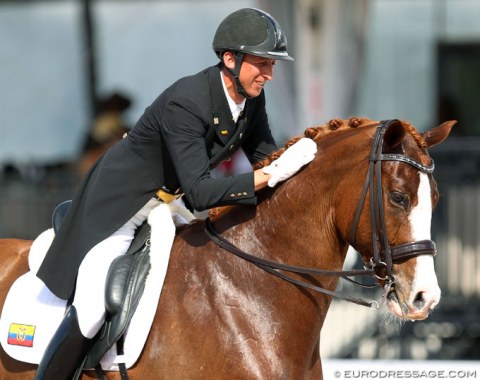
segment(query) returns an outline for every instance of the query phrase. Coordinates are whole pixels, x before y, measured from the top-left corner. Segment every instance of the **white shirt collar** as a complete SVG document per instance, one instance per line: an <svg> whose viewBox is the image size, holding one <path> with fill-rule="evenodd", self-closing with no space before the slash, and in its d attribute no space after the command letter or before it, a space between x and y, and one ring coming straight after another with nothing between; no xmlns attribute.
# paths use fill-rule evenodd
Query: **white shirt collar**
<svg viewBox="0 0 480 380"><path fill-rule="evenodd" d="M238 119L240 114L243 110L245 106L246 101L245 97L243 100L240 104L235 103L235 102L231 97L229 94L224 80L222 71L220 71L222 85L229 105L232 115L232 117L235 123L236 123Z"/></svg>

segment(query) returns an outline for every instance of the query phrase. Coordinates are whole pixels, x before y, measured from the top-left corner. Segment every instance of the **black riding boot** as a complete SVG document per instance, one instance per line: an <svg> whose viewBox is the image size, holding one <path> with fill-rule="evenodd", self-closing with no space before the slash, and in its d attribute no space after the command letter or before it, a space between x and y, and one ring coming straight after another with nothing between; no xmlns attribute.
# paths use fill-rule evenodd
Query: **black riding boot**
<svg viewBox="0 0 480 380"><path fill-rule="evenodd" d="M79 327L77 313L74 306L69 306L60 325L49 344L39 365L34 380L69 380L73 379L77 369L82 365L86 355L91 345L91 339L85 338L82 334Z"/></svg>

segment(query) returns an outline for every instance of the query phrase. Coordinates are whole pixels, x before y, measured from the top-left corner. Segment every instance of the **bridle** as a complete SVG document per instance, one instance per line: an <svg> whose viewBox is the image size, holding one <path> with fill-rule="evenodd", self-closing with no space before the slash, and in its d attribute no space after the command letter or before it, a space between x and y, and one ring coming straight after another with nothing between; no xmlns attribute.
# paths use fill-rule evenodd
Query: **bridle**
<svg viewBox="0 0 480 380"><path fill-rule="evenodd" d="M436 255L436 246L434 241L430 240L425 240L408 243L392 247L388 242L388 237L385 219L385 213L383 203L383 194L381 176L381 161L398 161L406 163L424 173L431 174L434 170L434 164L433 159L428 167L411 158L402 154L383 154L382 150L385 132L393 122L399 122L396 120L383 120L377 128L374 138L369 158L369 167L359 203L356 211L349 238L349 242L353 245L355 245L357 227L363 206L366 198L366 194L369 189L370 209L370 221L372 233L372 238L373 256L368 266L375 271L377 278L386 282L385 288L387 293L393 288L395 281L393 270L393 264L407 260L420 255ZM379 273L385 269L387 275L381 276Z"/></svg>
<svg viewBox="0 0 480 380"><path fill-rule="evenodd" d="M367 267L363 270L337 271L322 270L288 265L259 258L244 252L235 246L216 231L210 219L206 218L204 229L208 237L219 246L236 255L256 265L266 271L294 284L299 285L335 297L358 304L370 307L374 306L378 307L378 302L360 299L336 293L304 281L298 280L284 273L288 272L301 275L318 276L335 276L343 278L358 285L365 286L349 278L353 276L364 276L375 277L385 282L385 290L386 294L394 290L395 278L393 272L393 264L401 262L422 255L436 256L436 244L431 240L416 241L391 247L388 240L383 202L383 194L381 178L381 161L399 161L410 165L424 173L431 174L434 170L433 159L428 167L403 154L384 154L382 150L385 132L390 124L397 120L385 120L380 122L375 133L369 158L369 165L366 178L350 232L349 237L350 244L355 245L356 231L367 193L369 189L370 210L370 219L372 234L373 255Z"/></svg>

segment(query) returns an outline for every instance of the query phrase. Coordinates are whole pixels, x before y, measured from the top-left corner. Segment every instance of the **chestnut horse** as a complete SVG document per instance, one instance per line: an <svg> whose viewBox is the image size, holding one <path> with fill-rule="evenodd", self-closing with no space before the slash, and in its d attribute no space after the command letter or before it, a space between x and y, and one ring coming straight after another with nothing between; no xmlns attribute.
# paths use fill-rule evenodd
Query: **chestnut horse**
<svg viewBox="0 0 480 380"><path fill-rule="evenodd" d="M206 222L198 221L178 231L172 250L169 266L153 326L139 362L129 370L130 379L321 379L320 332L332 298L328 292L335 291L349 244L354 246L368 267L367 272L376 275L378 283L387 289L385 300L392 314L401 319L412 320L424 319L439 301L440 294L434 269L435 244L430 240L430 226L432 210L438 199L438 192L432 175L433 163L427 152L428 148L445 140L455 122L450 121L421 134L405 121L374 122L367 119L352 118L348 120L332 120L324 126L306 129L305 135L317 141L318 149L315 159L295 176L274 188L267 188L258 193L259 201L257 207L237 206L217 214L210 225L209 234L205 232ZM14 279L27 270L28 242L8 239L0 242L2 266L0 284L1 303ZM314 276L316 270L288 274L291 279L304 283L307 287L291 283L266 271L269 267L263 262L256 265L232 254L225 248L273 262L318 269L322 276ZM0 379L33 379L35 366L13 361L1 350ZM107 372L106 379L120 379L119 373ZM85 371L83 379L96 378L93 371ZM278 153L264 161L264 165L276 157Z"/></svg>

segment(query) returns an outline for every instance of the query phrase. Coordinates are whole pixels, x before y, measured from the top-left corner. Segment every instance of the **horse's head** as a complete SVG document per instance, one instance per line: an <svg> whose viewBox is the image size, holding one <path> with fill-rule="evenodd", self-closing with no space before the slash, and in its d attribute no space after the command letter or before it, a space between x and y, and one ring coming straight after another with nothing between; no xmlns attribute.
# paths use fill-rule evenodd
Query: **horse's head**
<svg viewBox="0 0 480 380"><path fill-rule="evenodd" d="M367 145L368 157L363 156L363 167L368 167L366 175L358 167L356 162L352 162L352 167L356 168L356 196L351 196L350 211L355 210L346 231L346 240L360 252L364 260L376 273L378 280L386 290L388 307L394 315L403 319L417 320L426 318L431 310L439 303L440 291L435 273L433 257L436 253L435 243L431 241L430 231L432 211L438 200L439 195L432 174L434 166L427 149L445 140L456 122L450 121L424 133L418 133L410 124L396 120L383 122L365 129L369 137Z"/></svg>
<svg viewBox="0 0 480 380"><path fill-rule="evenodd" d="M321 278L319 291L330 295L337 285L336 276L345 276L340 270L349 245L353 246L361 255L368 269L360 274L374 275L386 291L386 301L392 314L403 319L424 319L440 300L440 293L434 268L435 244L431 239L430 230L432 213L439 196L433 176L434 164L428 153L429 148L445 140L456 122L450 121L421 134L409 123L397 120L377 122L368 119L352 118L348 120L333 119L324 126L308 128L304 134L317 142L318 151L314 160L290 180L274 189L269 189L259 194L260 201L250 230L256 233L256 243L262 238L262 246L274 253L269 256L280 261L294 262L299 260L311 267L321 267L320 271L310 270L302 272L295 268L296 273L316 274ZM291 140L280 150L255 167L259 168L270 163L301 137ZM243 235L235 231L232 236ZM271 231L283 231L279 235ZM288 251L288 257L281 256ZM329 276L319 272L329 272Z"/></svg>

